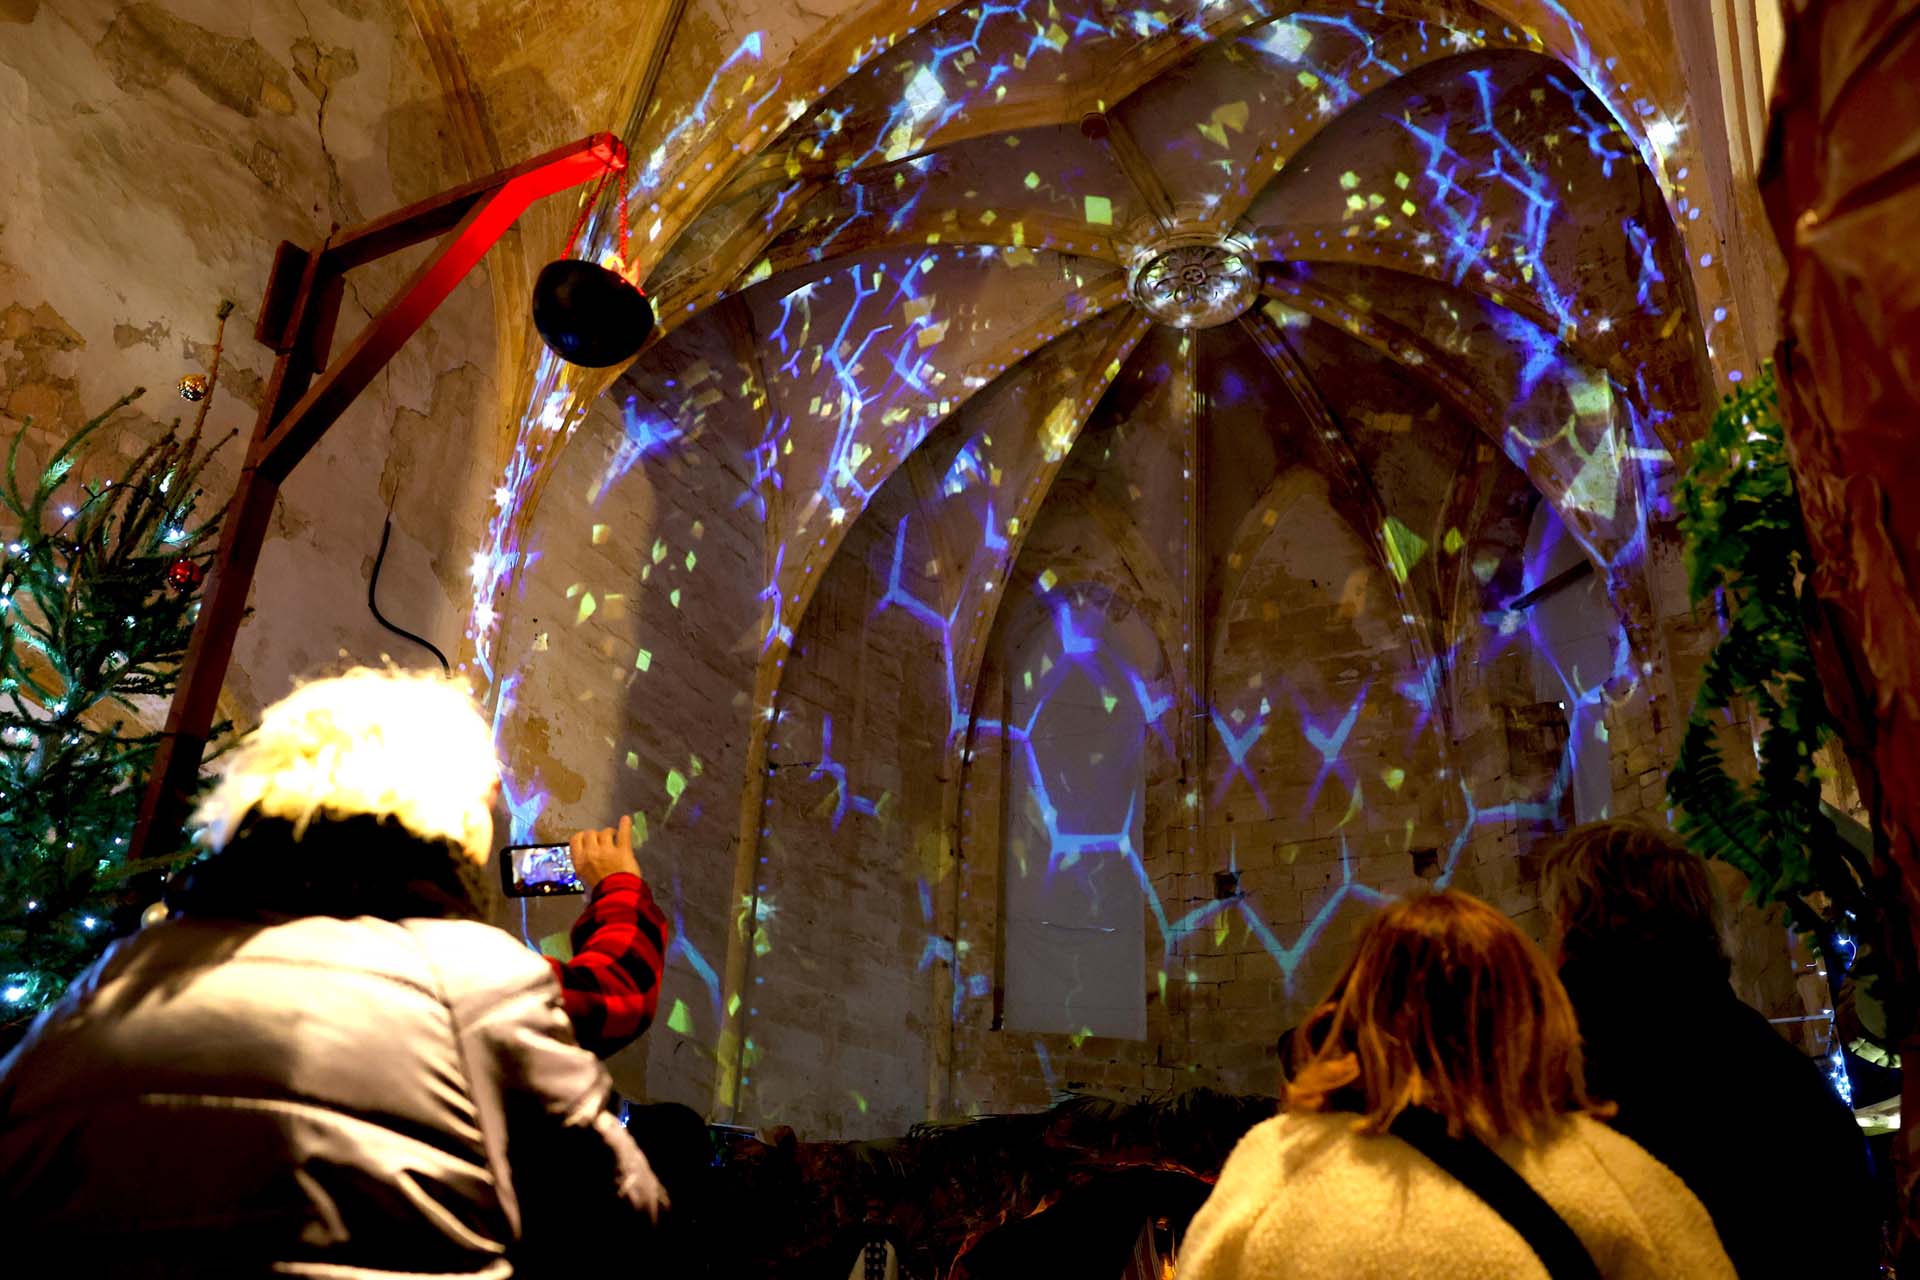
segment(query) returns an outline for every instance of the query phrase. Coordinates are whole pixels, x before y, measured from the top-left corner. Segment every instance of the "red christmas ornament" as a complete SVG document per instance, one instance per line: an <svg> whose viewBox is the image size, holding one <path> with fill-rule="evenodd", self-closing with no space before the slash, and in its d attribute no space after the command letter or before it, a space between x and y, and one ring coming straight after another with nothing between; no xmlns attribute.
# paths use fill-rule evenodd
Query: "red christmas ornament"
<svg viewBox="0 0 1920 1280"><path fill-rule="evenodd" d="M183 557L174 561L167 570L167 581L169 586L177 592L191 591L199 586L205 574L205 566L190 558Z"/></svg>

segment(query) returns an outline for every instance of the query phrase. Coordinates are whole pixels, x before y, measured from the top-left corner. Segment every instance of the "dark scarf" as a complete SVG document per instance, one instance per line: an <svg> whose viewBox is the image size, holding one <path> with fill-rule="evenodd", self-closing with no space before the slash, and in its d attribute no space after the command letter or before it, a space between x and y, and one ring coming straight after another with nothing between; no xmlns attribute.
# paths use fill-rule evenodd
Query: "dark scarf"
<svg viewBox="0 0 1920 1280"><path fill-rule="evenodd" d="M318 915L349 917L366 915L393 920L414 917L479 918L480 912L458 869L465 854L450 842L428 840L411 833L393 819L365 815L343 818L315 818L297 840L290 820L246 817L223 849L181 871L169 887L166 900L170 909L201 918L256 919Z"/></svg>

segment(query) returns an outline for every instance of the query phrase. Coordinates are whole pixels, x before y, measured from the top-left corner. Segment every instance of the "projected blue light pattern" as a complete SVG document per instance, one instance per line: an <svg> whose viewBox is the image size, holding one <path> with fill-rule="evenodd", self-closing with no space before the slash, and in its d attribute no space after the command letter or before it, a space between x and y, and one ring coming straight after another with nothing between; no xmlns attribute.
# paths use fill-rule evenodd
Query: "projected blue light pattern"
<svg viewBox="0 0 1920 1280"><path fill-rule="evenodd" d="M1216 785L1215 804L1223 799L1236 779L1243 779L1258 801L1263 811L1270 811L1270 807L1247 763L1247 754L1267 728L1264 717L1255 718L1243 731L1235 731L1215 709L1211 714L1212 723L1227 754L1228 768Z"/></svg>
<svg viewBox="0 0 1920 1280"><path fill-rule="evenodd" d="M791 627L785 624L784 598L781 586L785 561L785 546L781 545L776 550L767 585L757 597L767 603L769 622L761 646L763 653L773 648L776 642L783 646L790 645L792 638ZM773 710L769 706L768 715Z"/></svg>
<svg viewBox="0 0 1920 1280"><path fill-rule="evenodd" d="M517 793L511 784L503 782L502 791L503 803L509 818L511 843L527 843L534 840L535 825L545 806L546 796L536 789L530 788L523 792Z"/></svg>
<svg viewBox="0 0 1920 1280"><path fill-rule="evenodd" d="M626 477L633 467L648 457L654 456L681 439L684 433L652 405L641 405L635 396L626 397L622 412L625 434L597 480L590 501L596 504L610 488Z"/></svg>
<svg viewBox="0 0 1920 1280"><path fill-rule="evenodd" d="M679 875L672 879L672 933L667 954L668 964L678 960L692 970L708 997L714 1022L717 1026L722 1016L721 982L719 976L692 940L685 923L684 908L685 896Z"/></svg>
<svg viewBox="0 0 1920 1280"><path fill-rule="evenodd" d="M1345 836L1340 836L1340 879L1290 942L1283 942L1253 895L1241 894L1204 903L1176 915L1170 912L1131 836L1141 795L1137 788L1102 799L1108 822L1064 823L1050 781L1060 767L1044 755L1035 728L1071 670L1088 672L1104 687L1132 687L1142 719L1163 715L1171 699L1153 699L1139 674L1119 669L1111 654L1084 641L1090 622L1075 620L1076 608L1066 604L1069 588L1053 591L1054 647L1042 653L1031 712L1022 723L975 722L975 739L1003 733L1015 748L1012 754L1043 825L1047 844L1046 875L1069 871L1086 859L1104 855L1120 858L1133 874L1171 967L1179 965L1185 945L1232 914L1273 960L1290 990L1301 965L1345 903L1377 906L1388 895L1357 880ZM1269 726L1262 716L1238 732L1215 710L1210 717L1230 755L1221 790L1239 780L1267 805L1246 763L1247 751ZM1329 769L1353 789L1358 786L1337 754L1366 700L1364 688L1338 725L1326 731L1303 709L1301 735L1329 753ZM974 984L954 997L985 995ZM1116 700L1106 694L1109 713ZM1098 613L1088 616L1097 626ZM1229 870L1238 869L1230 856Z"/></svg>
<svg viewBox="0 0 1920 1280"><path fill-rule="evenodd" d="M763 62L761 33L751 33L713 69L702 93L683 108L633 176L635 197L661 192L677 159L692 157L718 129L743 127L779 98L787 114L773 132L796 164L830 162L843 180L881 162L913 161L893 173L896 180L926 171L928 141L1013 83L1035 83L1051 61L1097 57L1101 41L1118 41L1129 48L1174 34L1207 41L1231 29L1317 86L1334 111L1353 105L1359 94L1407 72L1415 53L1459 52L1518 37L1511 27L1452 29L1391 18L1384 9L1343 16L1299 12L1273 21L1262 5L1199 4L1169 13L1030 3L987 4L956 12L911 38L883 68L875 46L856 50L847 67L854 77L810 115ZM943 327L926 310L902 322L877 319L899 303L918 300L914 262L885 280L897 297L874 302L883 285L855 269L846 274L855 296L817 352L832 353L834 439L812 482L829 512L856 515L882 475L868 481L860 472L878 446L861 419L897 411L903 397L928 397L927 331ZM547 443L562 438L573 420L560 372L547 360L536 375L537 431L524 433L497 496L500 505L487 549L476 561L476 602L469 628L480 668L491 679L494 599L519 566L514 531L524 512L526 489ZM1529 204L1519 226L1499 233L1512 241L1512 260L1531 273L1559 202L1546 173L1492 119L1493 96L1484 70L1476 70L1481 116L1470 128L1492 138L1495 164L1479 178L1508 185ZM1430 127L1407 123L1431 144L1429 216L1438 223L1458 280L1492 233L1474 228L1478 201L1461 193L1455 174L1460 154L1447 144L1445 119ZM812 290L822 278L785 296L773 338L790 357L806 345ZM877 120L852 106L860 88L876 79L896 85ZM1533 281L1559 322L1573 323L1564 291L1544 272ZM848 226L868 215L858 208L814 237L815 258L828 256ZM874 342L890 343L879 384L856 373ZM920 193L896 188L886 203L896 224L913 211ZM1589 122L1588 144L1610 173L1616 153ZM1571 84L1555 84L1588 122L1597 120ZM1569 29L1577 66L1590 73L1583 35ZM895 457L915 443L912 428L896 434ZM594 225L588 238L604 244L615 229ZM1407 41L1396 62L1389 45Z"/></svg>
<svg viewBox="0 0 1920 1280"><path fill-rule="evenodd" d="M1441 672L1453 668L1458 645L1424 665L1420 672L1396 682L1394 691L1416 708L1416 718L1409 732L1409 745L1426 729L1434 714L1437 701L1441 695Z"/></svg>
<svg viewBox="0 0 1920 1280"><path fill-rule="evenodd" d="M603 386L543 348L539 350L526 411L519 416L503 473L493 493L494 506L483 545L473 555L470 568L473 590L465 634L477 672L491 686L505 674L496 664L498 600L529 565L521 544L542 473L586 412L581 387L595 395ZM761 54L761 32L752 32L716 67L705 90L631 176L630 199L589 211L578 255L600 262L638 282L652 257L636 253L629 241L629 205L634 196L643 198L664 182L668 167L708 134L721 112L734 110L737 96L749 85ZM643 249L659 236L658 202L648 204L650 226L640 237ZM744 107L750 119L773 95L773 89ZM645 444L636 444L636 459L647 451Z"/></svg>
<svg viewBox="0 0 1920 1280"><path fill-rule="evenodd" d="M828 273L781 298L777 322L768 335L778 354L773 363L777 372L796 382L802 378L802 358L824 361L830 381L832 433L815 493L830 511L858 513L871 498L877 484L861 481L860 468L874 452L874 444L859 437L869 405L905 403L929 394L934 362L919 336L936 324L931 304L915 308L922 286L920 276L940 260L940 253L928 251L895 266L853 267L837 275L845 284L838 325L822 340L811 342L815 291L836 285L836 273ZM872 360L886 371L876 385L862 382L860 375L872 352ZM931 405L918 417L921 433L929 425L936 406ZM904 453L918 443L917 438L901 446ZM897 312L904 320L890 320Z"/></svg>
<svg viewBox="0 0 1920 1280"><path fill-rule="evenodd" d="M1267 698L1254 714L1206 712L1224 756L1217 768L1214 795L1216 805L1235 787L1243 788L1265 814L1272 810L1249 760L1252 746L1273 734L1292 732L1318 763L1305 806L1311 810L1328 787L1337 789L1333 811L1346 810L1337 830L1338 874L1297 932L1270 924L1257 893L1243 892L1175 912L1156 888L1140 851L1129 838L1137 792L1109 796L1106 821L1065 823L1047 781L1054 771L1033 729L1065 674L1076 668L1093 672L1103 687L1130 690L1144 719L1157 722L1172 704L1171 694L1155 695L1140 673L1113 668L1113 656L1087 639L1098 631L1098 615L1071 604L1071 591L1055 586L1047 606L1053 641L1035 677L1033 710L1021 723L974 722L974 751L997 734L1007 739L1024 787L1033 794L1047 843L1047 875L1069 872L1095 858L1119 858L1133 874L1177 980L1183 949L1229 920L1271 958L1288 990L1332 921L1345 906L1375 907L1390 895L1359 877L1346 830L1359 830L1364 785L1350 747L1372 688L1364 682L1330 709L1296 692L1291 699L1298 715L1291 730L1266 711ZM1624 629L1616 626L1607 645L1609 660L1593 671L1565 661L1525 612L1498 610L1486 615L1479 659L1489 663L1516 644L1549 670L1567 713L1569 738L1549 781L1538 795L1485 802L1464 777L1438 783L1458 790L1457 817L1432 878L1437 887L1452 884L1477 830L1485 827L1550 826L1560 822L1581 753L1607 750L1604 718L1611 698L1629 693L1636 682ZM1415 722L1412 738L1434 731L1429 718L1436 677L1428 670L1402 679L1398 688ZM1543 579L1550 541L1523 572L1530 586ZM987 995L980 982L967 981L954 992L956 1006ZM930 938L922 961L949 957L937 938ZM1403 749L1409 762L1417 755L1410 740ZM1485 784L1506 791L1509 782ZM1230 854L1227 870L1239 870Z"/></svg>
<svg viewBox="0 0 1920 1280"><path fill-rule="evenodd" d="M1657 404L1659 392L1637 367L1629 384L1591 365L1524 316L1483 299L1460 299L1434 294L1380 295L1361 306L1351 305L1354 270L1333 265L1308 268L1295 263L1289 276L1273 278L1268 290L1318 320L1335 325L1374 348L1409 352L1445 397L1492 423L1504 453L1552 499L1587 552L1610 572L1634 569L1643 550L1645 518L1659 510L1662 493L1673 474L1671 456L1652 429L1669 416L1638 402ZM1478 347L1479 375L1471 383L1440 364L1448 353L1466 349L1475 330L1497 333L1504 341Z"/></svg>
<svg viewBox="0 0 1920 1280"><path fill-rule="evenodd" d="M1133 874L1173 967L1183 945L1230 914L1274 961L1288 987L1329 924L1345 904L1377 905L1389 895L1357 878L1346 834L1339 834L1339 879L1290 942L1265 918L1257 895L1243 893L1174 914L1156 889L1140 851L1127 836L1138 794L1110 797L1108 822L1065 824L1048 786L1050 767L1034 735L1034 726L1065 673L1077 663L1111 686L1131 688L1143 718L1156 721L1171 705L1170 695L1153 696L1139 673L1106 670L1113 660L1085 643L1084 628L1072 609L1053 609L1056 660L1044 661L1033 711L1023 723L974 722L974 750L994 735L1006 736L1026 788L1034 795L1048 844L1047 873L1066 871L1092 857L1119 857ZM1451 883L1476 829L1486 824L1547 823L1557 821L1581 749L1606 749L1602 728L1609 681L1617 691L1632 681L1624 633L1615 633L1613 666L1597 673L1562 668L1549 646L1535 644L1534 655L1550 664L1567 699L1571 731L1565 752L1544 794L1484 805L1463 778L1458 781L1461 816L1434 879L1440 887ZM1368 698L1369 687L1363 685L1340 710L1317 714L1304 698L1296 697L1298 737L1320 761L1307 804L1311 809L1325 786L1342 788L1343 827L1355 819L1363 788L1346 748ZM1239 730L1217 709L1208 713L1226 755L1217 784L1216 801L1233 785L1245 786L1265 813L1271 810L1247 762L1250 747L1276 726L1270 716L1251 717ZM1522 616L1502 614L1488 619L1492 659L1503 646L1531 637L1532 624ZM986 995L975 982L955 992L956 1002ZM933 938L926 956L945 956ZM1422 711L1423 701L1408 699Z"/></svg>
<svg viewBox="0 0 1920 1280"><path fill-rule="evenodd" d="M1337 776L1350 792L1357 792L1358 784L1343 758L1347 743L1366 701L1369 686L1363 684L1358 693L1337 722L1329 719L1319 724L1303 701L1299 705L1303 735L1321 760L1309 796L1309 808L1318 797L1329 776Z"/></svg>
<svg viewBox="0 0 1920 1280"><path fill-rule="evenodd" d="M790 416L782 415L776 418L770 414L759 443L747 454L748 482L734 502L736 507L751 507L757 520L763 524L768 520L769 500L785 488L779 463L782 449L792 425Z"/></svg>
<svg viewBox="0 0 1920 1280"><path fill-rule="evenodd" d="M754 304L769 345L766 364L779 401L806 414L779 418L769 440L748 459L756 474L756 499L763 502L769 473L779 477L773 488L787 496L779 526L783 557L770 585L780 607L766 622L785 639L813 584L806 577L831 555L900 460L920 446L930 428L950 415L988 381L962 372L987 340L1005 341L979 325L956 326L955 301L971 290L978 269L956 251L930 251L873 258ZM1031 340L1040 346L1090 305L1071 292L1062 311L1048 273L1023 286L1041 312ZM980 538L988 551L1004 547L1002 525L988 508ZM965 462L949 483L965 487ZM1020 289L1008 296L1009 309L1018 314Z"/></svg>
<svg viewBox="0 0 1920 1280"><path fill-rule="evenodd" d="M780 78L771 76L765 92L755 97L748 96L753 79L748 71L761 61L763 33L758 31L747 33L736 48L715 68L702 93L681 112L680 118L669 130L633 176L630 198L644 198L661 191L673 166L709 134L724 106L730 108L729 91L734 90L746 98L744 113L750 120L780 92Z"/></svg>
<svg viewBox="0 0 1920 1280"><path fill-rule="evenodd" d="M1562 203L1561 184L1498 124L1490 70L1479 68L1466 73L1474 91L1478 115L1464 129L1490 146L1490 161L1470 160L1448 140L1452 123L1446 116L1430 122L1402 119L1398 123L1419 142L1424 154L1423 174L1429 193L1424 208L1437 237L1438 246L1455 285L1464 284L1470 272L1487 270L1496 245L1505 248L1505 259L1517 265L1552 319L1564 330L1578 330L1581 321L1574 292L1556 281L1550 271L1549 236ZM1483 218L1484 184L1501 183L1519 196L1522 202L1519 224ZM1565 96L1575 111L1581 111L1581 95L1555 76L1546 80ZM1611 176L1615 153L1601 146L1595 148L1604 176Z"/></svg>
<svg viewBox="0 0 1920 1280"><path fill-rule="evenodd" d="M871 817L879 813L878 801L854 793L850 790L846 766L832 758L832 736L833 726L831 716L823 716L821 733L821 757L808 775L809 782L824 777L833 780L832 826L837 831L850 812Z"/></svg>
<svg viewBox="0 0 1920 1280"><path fill-rule="evenodd" d="M1030 357L1124 302L1128 223L1146 211L1102 151L1081 153L1074 119L1031 125L1061 86L1105 76L1099 109L1122 119L1135 77L1177 39L1262 71L1270 82L1173 139L1137 108L1130 123L1151 167L1176 154L1201 157L1208 182L1176 193L1211 216L1260 222L1262 260L1288 260L1271 316L1283 330L1326 325L1363 340L1491 434L1563 511L1610 587L1637 575L1672 472L1671 353L1690 291L1709 308L1708 341L1731 331L1701 209L1686 188L1682 117L1640 97L1553 0L1514 0L1526 26L1483 20L1464 2L1426 21L1377 3L1314 13L1234 0L1184 0L1159 10L1087 0L988 0L850 48L826 75L757 32L688 82L705 90L648 125L628 190L633 225L589 224L593 252L637 277L660 267L686 306L661 319L666 335L730 293L755 352L715 382L716 405L660 377L628 399L589 503L684 451L710 415L727 423L727 502L767 527L764 559L747 562L760 621L739 647L759 663L759 692L735 705L794 755L759 863L783 853L781 823L807 817L846 845L898 843L897 806L878 788L853 705L785 694L803 620L842 543L911 453L935 454L910 512L860 537L868 645L925 636L910 705L946 715L929 737L974 753L991 740L1033 803L1048 878L1126 869L1177 983L1188 956L1243 942L1271 959L1289 993L1342 916L1407 887L1382 856L1438 844L1430 881L1471 884L1479 834L1559 822L1586 752L1606 752L1606 720L1644 674L1621 627L1600 670L1561 661L1530 615L1483 600L1479 627L1450 623L1417 653L1350 672L1193 693L1106 650L1102 618L1025 548L1053 471L1132 349L1115 343L1112 371L1069 390L1031 375ZM1206 761L1168 803L1200 838L1226 818L1312 829L1313 890L1253 888L1202 901L1171 883L1139 837L1149 793L1124 787L1095 807L1061 785L1071 763L1042 729L1068 678L1097 686L1110 714L1139 717L1143 750L1164 760L1199 749ZM597 385L543 357L505 462L486 545L473 559L472 658L507 703L538 647L500 628L506 595L540 556L521 542L545 472ZM1459 666L1490 663L1514 648L1543 663L1570 730L1564 754L1539 785L1520 788L1443 766ZM972 682L1006 594L1044 613L1052 668L1033 671L1033 705L1007 722L976 717ZM954 1011L993 997L990 979L936 920L937 879L918 879L919 971L954 968ZM1647 161L1683 233L1706 237L1690 254L1635 193L1585 223L1595 187L1634 192ZM687 999L722 1023L742 1001L690 941L674 958L702 989ZM779 937L771 904L755 896L727 906L756 956ZM1486 554L1429 521L1418 525L1430 568ZM534 776L508 791L516 828L529 830L548 800ZM1397 612L1410 616L1437 604L1402 566ZM1366 153L1351 130L1309 157L1314 138L1364 119L1383 150ZM1091 343L1051 349L1056 366L1104 365ZM1528 73L1510 50L1546 50L1560 66ZM758 156L761 176L728 188L723 171ZM1418 505L1388 501L1382 512L1412 529ZM731 224L765 235L735 252ZM1028 123L996 134L997 110ZM1381 279L1413 300L1396 310Z"/></svg>
<svg viewBox="0 0 1920 1280"><path fill-rule="evenodd" d="M1248 932L1276 964L1289 992L1293 991L1296 974L1341 909L1350 903L1374 908L1390 900L1391 896L1355 880L1350 849L1344 836L1340 838L1340 880L1290 944L1282 944L1273 928L1263 919L1252 897L1242 894L1204 904L1162 927L1171 942L1194 936L1230 913L1239 917ZM1230 859L1229 870L1237 869Z"/></svg>
<svg viewBox="0 0 1920 1280"><path fill-rule="evenodd" d="M903 518L897 527L892 556L888 564L887 588L872 612L877 616L891 609L899 609L936 635L944 667L947 734L958 733L964 726L966 714L958 692L954 665L955 655L954 634L955 618L942 616L901 585L910 522Z"/></svg>
<svg viewBox="0 0 1920 1280"><path fill-rule="evenodd" d="M1586 34L1560 4L1547 0L1519 7L1537 13L1534 23L1474 22L1465 6L1456 24L1390 15L1384 4L1362 5L1348 14L1272 13L1266 4L1197 0L1163 10L1025 0L955 9L894 45L893 35L848 46L840 86L787 84L785 59L767 60L764 33L750 32L711 68L702 91L674 107L632 175L632 197L667 196L687 187L670 176L725 139L759 136L756 145L784 150L790 168L827 164L842 180L878 163L923 159L947 131L1033 86L1170 39L1205 44L1230 33L1312 82L1329 113L1351 108L1365 92L1408 71L1414 51L1460 53L1501 44L1542 48L1564 59L1581 83L1553 79L1582 122L1576 133L1608 173L1625 152L1601 110L1581 100L1582 93L1598 94L1619 116L1643 125L1645 138L1634 138L1660 178L1679 186L1663 164L1683 128L1643 97L1628 97L1609 60L1595 57ZM1514 236L1525 253L1534 250L1558 200L1527 152L1483 119L1500 144L1494 177L1523 195L1532 210ZM1462 259L1477 238L1460 210L1449 206L1448 178L1427 211L1441 223L1448 253ZM1542 291L1558 321L1571 321L1564 290L1548 279ZM485 649L492 620L486 608L475 608L475 648ZM661 232L658 202L643 217L642 239L651 246ZM897 223L920 198L909 191L889 201L888 216ZM852 222L869 215L861 212L821 233L823 257ZM768 223L776 222L798 183L781 184ZM555 379L543 368L533 403L540 406ZM847 442L842 439L831 470L845 476ZM1444 149L1444 128L1430 131L1438 162ZM589 238L604 242L615 228L595 225ZM513 549L495 538L490 553L510 557ZM883 102L878 116L856 104Z"/></svg>
<svg viewBox="0 0 1920 1280"><path fill-rule="evenodd" d="M560 440L572 405L568 391L559 385L562 362L549 354L541 356L541 373L550 386L538 403L540 411L520 422L505 471L495 490L485 545L474 554L469 571L474 586L466 635L480 673L492 684L501 678L494 661L495 632L499 619L496 601L524 566L519 519L526 510L535 485L543 455Z"/></svg>

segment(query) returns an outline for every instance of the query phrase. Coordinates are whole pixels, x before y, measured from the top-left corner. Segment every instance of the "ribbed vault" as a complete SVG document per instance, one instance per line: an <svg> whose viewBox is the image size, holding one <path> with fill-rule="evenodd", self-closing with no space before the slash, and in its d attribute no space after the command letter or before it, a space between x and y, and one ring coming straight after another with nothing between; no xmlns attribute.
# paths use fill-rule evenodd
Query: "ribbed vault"
<svg viewBox="0 0 1920 1280"><path fill-rule="evenodd" d="M549 643L547 613L674 578L672 609L735 638L729 652L699 657L723 748L655 744L645 762L677 777L745 788L738 814L681 815L732 868L731 891L692 930L711 1010L718 1105L758 1116L805 1113L804 1084L754 1078L757 1058L799 1050L749 1030L757 1001L805 1002L821 974L858 968L902 1053L926 1064L933 1110L953 1101L954 1032L971 997L955 858L971 850L976 759L1003 736L1013 669L1007 617L1055 616L1062 663L1072 657L1083 613L1125 618L1157 651L1102 688L1138 706L1151 734L1141 881L1167 905L1179 845L1210 852L1225 824L1303 821L1310 834L1437 845L1449 876L1496 799L1474 792L1456 749L1485 701L1463 669L1501 659L1497 617L1528 580L1515 541L1536 494L1592 560L1640 667L1658 663L1640 555L1672 462L1710 397L1700 274L1675 235L1690 206L1657 143L1671 126L1652 104L1622 123L1635 98L1559 5L1203 3L1184 17L1085 0L852 9L801 43L741 33L730 57L667 64L646 113L626 249L658 301L662 333L610 386L553 368L540 374L503 495L473 639L488 671L507 678ZM1219 243L1248 259L1252 305L1223 323L1183 329L1141 308L1135 277L1156 250ZM816 894L792 849L830 847L848 872L836 895L899 921L900 943L927 963L891 969L823 905L774 959L766 922ZM604 581L539 582L503 624L491 593L542 548L578 537L590 522ZM1255 765L1285 737L1322 753L1299 815L1279 815ZM1311 962L1312 921L1286 929L1262 919L1287 993ZM636 633L608 641L631 717L642 717L649 664L613 651L673 644ZM512 691L520 707L568 695L537 673ZM630 520L665 531L636 546L602 535ZM1644 38L1622 28L1615 57L1645 57ZM1363 772L1340 751L1354 733L1370 742ZM1161 962L1185 935L1160 911Z"/></svg>

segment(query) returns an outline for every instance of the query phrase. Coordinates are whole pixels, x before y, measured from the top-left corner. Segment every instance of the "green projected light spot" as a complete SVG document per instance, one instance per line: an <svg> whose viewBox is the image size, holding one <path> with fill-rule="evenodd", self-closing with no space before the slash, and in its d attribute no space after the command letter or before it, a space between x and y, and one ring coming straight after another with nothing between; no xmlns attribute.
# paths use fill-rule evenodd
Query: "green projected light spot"
<svg viewBox="0 0 1920 1280"><path fill-rule="evenodd" d="M1405 583L1412 570L1423 557L1428 548L1428 542L1408 527L1396 517L1388 516L1382 527L1382 537L1388 556L1390 568L1398 582Z"/></svg>

